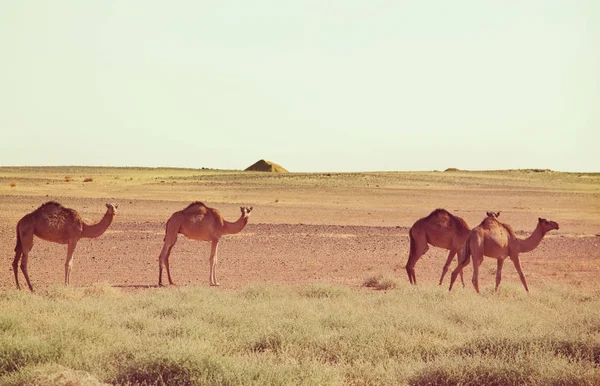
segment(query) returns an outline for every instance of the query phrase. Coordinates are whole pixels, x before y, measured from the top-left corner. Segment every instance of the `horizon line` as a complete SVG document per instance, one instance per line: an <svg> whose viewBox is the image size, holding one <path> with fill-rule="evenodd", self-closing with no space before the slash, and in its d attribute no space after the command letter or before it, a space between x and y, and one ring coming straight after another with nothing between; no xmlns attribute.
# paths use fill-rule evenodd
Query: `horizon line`
<svg viewBox="0 0 600 386"><path fill-rule="evenodd" d="M529 171L539 173L543 173L547 172L556 173L589 174L598 174L600 172L555 170L546 168L533 168L489 169L471 169L447 168L443 170L439 169L403 170L378 170L344 171L325 170L319 171L288 171L287 173L252 171L246 171L251 173L296 174L334 173L339 174L364 173L378 173L419 172L495 172L522 171ZM93 168L116 169L166 169L187 170L233 172L247 172L243 169L224 169L208 167L193 167L171 166L132 166L134 165L122 166L90 165L74 165L0 165L0 168Z"/></svg>

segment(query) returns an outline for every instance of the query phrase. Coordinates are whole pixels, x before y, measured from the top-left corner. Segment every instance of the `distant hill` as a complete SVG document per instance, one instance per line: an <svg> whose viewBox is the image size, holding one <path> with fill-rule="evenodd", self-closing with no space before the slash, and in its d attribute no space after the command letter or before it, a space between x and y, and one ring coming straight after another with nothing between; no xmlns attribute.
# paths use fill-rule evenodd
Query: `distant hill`
<svg viewBox="0 0 600 386"><path fill-rule="evenodd" d="M288 170L279 165L272 162L261 159L252 165L245 169L245 171L271 172L280 173L288 173Z"/></svg>

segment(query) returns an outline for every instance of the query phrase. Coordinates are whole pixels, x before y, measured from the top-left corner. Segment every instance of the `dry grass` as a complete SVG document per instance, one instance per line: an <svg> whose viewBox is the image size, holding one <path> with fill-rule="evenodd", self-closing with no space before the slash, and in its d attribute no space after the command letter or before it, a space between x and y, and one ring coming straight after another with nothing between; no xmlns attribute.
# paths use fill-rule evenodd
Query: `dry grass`
<svg viewBox="0 0 600 386"><path fill-rule="evenodd" d="M64 179L65 182L70 182L72 181L72 177L70 176L65 176Z"/></svg>
<svg viewBox="0 0 600 386"><path fill-rule="evenodd" d="M85 182L92 182L93 180L93 178L89 177L86 178L82 181Z"/></svg>
<svg viewBox="0 0 600 386"><path fill-rule="evenodd" d="M59 286L35 295L22 291L0 292L0 385L34 384L40 380L68 379L76 384L84 381L117 384L173 385L204 384L210 385L351 384L387 385L392 384L438 385L461 384L469 385L490 384L515 385L574 384L591 385L600 383L600 329L600 297L550 285L533 294L525 294L519 286L504 286L502 293L462 291L452 293L436 286L404 287L384 292L363 291L322 284L300 286L254 286L235 292L222 292L203 287L150 290L127 295L105 285L97 285L90 289L71 289Z"/></svg>
<svg viewBox="0 0 600 386"><path fill-rule="evenodd" d="M17 183L14 181L13 180L10 184L11 189L12 188L16 187Z"/></svg>

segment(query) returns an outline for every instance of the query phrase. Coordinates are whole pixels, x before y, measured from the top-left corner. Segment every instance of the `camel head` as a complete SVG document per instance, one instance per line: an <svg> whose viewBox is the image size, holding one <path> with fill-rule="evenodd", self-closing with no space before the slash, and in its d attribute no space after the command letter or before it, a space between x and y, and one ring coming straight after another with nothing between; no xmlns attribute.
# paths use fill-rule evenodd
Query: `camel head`
<svg viewBox="0 0 600 386"><path fill-rule="evenodd" d="M250 214L251 210L252 212L253 207L240 207L240 208L242 215L243 218L248 218Z"/></svg>
<svg viewBox="0 0 600 386"><path fill-rule="evenodd" d="M542 230L544 234L551 230L558 230L560 226L556 222L541 218L538 218L538 225Z"/></svg>
<svg viewBox="0 0 600 386"><path fill-rule="evenodd" d="M496 212L492 212L488 211L489 212L486 212L487 217L496 218L498 218L499 217L501 212L500 211Z"/></svg>
<svg viewBox="0 0 600 386"><path fill-rule="evenodd" d="M113 216L116 215L117 210L118 206L118 204L107 203L106 206L108 210Z"/></svg>

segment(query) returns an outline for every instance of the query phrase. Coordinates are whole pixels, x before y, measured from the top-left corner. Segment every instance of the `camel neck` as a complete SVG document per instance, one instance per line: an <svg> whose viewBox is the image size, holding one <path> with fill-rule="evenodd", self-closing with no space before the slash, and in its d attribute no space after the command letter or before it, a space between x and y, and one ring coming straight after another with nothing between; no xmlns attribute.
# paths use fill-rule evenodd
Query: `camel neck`
<svg viewBox="0 0 600 386"><path fill-rule="evenodd" d="M105 214L103 218L98 223L90 225L84 223L83 228L82 237L89 238L95 238L101 236L105 232L112 222L114 215L109 209Z"/></svg>
<svg viewBox="0 0 600 386"><path fill-rule="evenodd" d="M223 234L235 234L241 232L246 225L248 221L247 217L242 216L235 222L224 221Z"/></svg>
<svg viewBox="0 0 600 386"><path fill-rule="evenodd" d="M518 239L519 245L519 250L522 254L533 250L538 246L545 235L538 223L535 229L530 236L526 239Z"/></svg>

